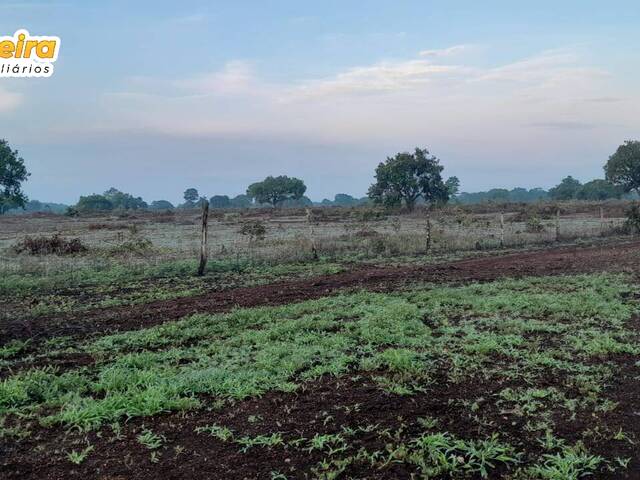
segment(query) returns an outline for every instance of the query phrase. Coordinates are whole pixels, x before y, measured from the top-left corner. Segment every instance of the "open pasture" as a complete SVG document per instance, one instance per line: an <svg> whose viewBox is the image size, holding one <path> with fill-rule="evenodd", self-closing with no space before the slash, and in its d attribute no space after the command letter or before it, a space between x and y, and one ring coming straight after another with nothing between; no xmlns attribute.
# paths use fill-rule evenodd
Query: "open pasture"
<svg viewBox="0 0 640 480"><path fill-rule="evenodd" d="M0 470L3 479L119 478L268 479L406 478L548 480L635 478L640 466L639 378L638 295L640 244L612 230L623 220L609 217L606 225L582 212L561 216L563 237L555 246L555 218L541 219L544 230L532 233L518 212L505 213L505 248L499 249L500 223L498 212L453 212L432 218L433 247L424 252L424 215L354 219L352 211L318 210L311 225L301 212L217 214L210 225L210 260L204 276L195 277L199 213L73 218L47 216L3 218L0 353ZM79 239L88 250L73 255L32 255L12 251L23 236L54 235ZM249 238L239 233L243 223L257 221L266 226L265 238ZM308 253L312 234L321 258L314 261ZM525 246L512 240L518 235L528 239Z"/></svg>

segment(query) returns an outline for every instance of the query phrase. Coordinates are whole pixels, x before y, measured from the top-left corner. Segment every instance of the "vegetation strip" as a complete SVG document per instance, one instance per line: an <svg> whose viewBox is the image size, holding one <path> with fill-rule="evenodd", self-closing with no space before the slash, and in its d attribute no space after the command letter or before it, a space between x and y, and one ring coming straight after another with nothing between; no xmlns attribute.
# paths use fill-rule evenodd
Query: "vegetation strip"
<svg viewBox="0 0 640 480"><path fill-rule="evenodd" d="M201 446L188 450L186 433L171 435L164 421L181 430L191 425L191 436L213 438L222 452L277 478L356 476L369 478L374 472L401 477L410 475L462 478L576 478L596 471L599 478L620 478L640 464L634 446L640 426L630 413L637 390L638 335L635 323L637 307L630 278L618 273L509 280L455 287L435 286L391 293L358 292L281 306L237 310L227 314L200 314L147 329L105 336L82 344L61 344L62 351L92 355L97 363L59 373L55 368L32 368L7 377L0 385L3 442L9 454L5 462L13 476L31 471L34 478L45 478L73 463L78 474L88 475L97 462L113 474L124 459L116 453L118 443L131 437L140 447L127 449L147 475L183 455L202 454ZM29 446L45 438L64 447L37 454L47 468L27 470ZM316 426L298 434L306 419L285 422L302 399L311 404L304 414ZM357 396L365 402L396 402L406 411L380 408L361 413ZM243 478L224 468L208 478ZM268 401L280 401L281 416L272 413ZM208 421L181 425L180 416ZM52 342L49 355L61 353ZM322 385L333 384L331 396ZM257 466L250 458L263 459Z"/></svg>

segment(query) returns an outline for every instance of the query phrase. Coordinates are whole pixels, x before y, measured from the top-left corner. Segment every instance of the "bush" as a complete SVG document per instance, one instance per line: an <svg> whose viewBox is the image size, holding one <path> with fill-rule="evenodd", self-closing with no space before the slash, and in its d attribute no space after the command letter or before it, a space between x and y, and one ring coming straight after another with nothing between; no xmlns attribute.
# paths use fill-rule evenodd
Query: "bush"
<svg viewBox="0 0 640 480"><path fill-rule="evenodd" d="M120 223L90 223L87 225L87 229L92 231L99 230L126 230L129 226L128 224Z"/></svg>
<svg viewBox="0 0 640 480"><path fill-rule="evenodd" d="M266 233L266 228L264 224L257 220L249 222L243 224L239 231L240 234L244 236L249 236L250 241L261 240L265 239Z"/></svg>
<svg viewBox="0 0 640 480"><path fill-rule="evenodd" d="M78 238L70 239L64 239L57 233L50 237L45 236L33 237L27 236L21 241L13 245L13 250L17 253L26 253L32 255L58 254L59 255L81 253L88 250Z"/></svg>
<svg viewBox="0 0 640 480"><path fill-rule="evenodd" d="M367 209L357 209L352 211L352 215L356 221L366 222L371 221L379 221L387 219L387 214L383 210L377 209L365 208Z"/></svg>
<svg viewBox="0 0 640 480"><path fill-rule="evenodd" d="M525 228L528 233L540 233L546 230L540 218L536 216L532 216L527 219Z"/></svg>
<svg viewBox="0 0 640 480"><path fill-rule="evenodd" d="M72 217L78 217L79 215L79 211L74 207L71 206L67 208L64 214L67 216Z"/></svg>
<svg viewBox="0 0 640 480"><path fill-rule="evenodd" d="M108 253L114 255L146 255L154 250L154 246L150 239L144 238L134 238L123 242L113 247L109 248Z"/></svg>

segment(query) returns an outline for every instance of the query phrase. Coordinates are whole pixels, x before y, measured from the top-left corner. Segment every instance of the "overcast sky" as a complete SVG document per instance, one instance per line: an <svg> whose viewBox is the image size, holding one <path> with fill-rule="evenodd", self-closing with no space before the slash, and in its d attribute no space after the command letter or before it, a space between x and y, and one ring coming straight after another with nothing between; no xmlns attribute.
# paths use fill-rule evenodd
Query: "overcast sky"
<svg viewBox="0 0 640 480"><path fill-rule="evenodd" d="M287 174L305 179L311 199L318 200L341 192L364 196L378 162L397 152L425 146L443 161L445 174L458 176L465 192L498 187L550 187L570 173L583 181L602 176L602 165L624 139L640 138L640 2L634 1L359 1L90 1L0 0L0 35L9 35L24 27L33 35L55 35L61 37L61 48L52 78L0 79L0 136L20 151L33 175L24 188L32 199L72 203L82 194L102 192L112 186L151 199L179 200L185 188L195 186L205 195L243 193L247 185L270 174Z"/></svg>

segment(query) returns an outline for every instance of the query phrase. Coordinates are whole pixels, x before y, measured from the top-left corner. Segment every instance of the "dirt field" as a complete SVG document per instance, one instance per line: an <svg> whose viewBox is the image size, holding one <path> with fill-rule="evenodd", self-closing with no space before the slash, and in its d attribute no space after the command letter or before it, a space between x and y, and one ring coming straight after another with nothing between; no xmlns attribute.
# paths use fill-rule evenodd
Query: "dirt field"
<svg viewBox="0 0 640 480"><path fill-rule="evenodd" d="M240 288L177 299L156 301L137 306L128 306L93 310L79 314L47 316L3 324L0 333L5 342L17 339L35 338L39 339L65 335L84 336L113 331L139 329L175 320L191 314L224 312L237 307L252 307L287 304L338 293L345 289L364 288L377 291L388 291L417 282L436 283L487 281L503 277L519 278L525 276L557 275L603 271L635 271L640 262L640 241L583 248L561 248L467 260L424 266L379 267L374 265L352 265L348 271L332 275L319 276L306 280L295 280L244 288Z"/></svg>
<svg viewBox="0 0 640 480"><path fill-rule="evenodd" d="M0 477L10 479L127 478L169 479L401 478L608 479L640 478L640 418L637 413L640 402L638 287L640 268L640 241L628 238L581 246L562 246L505 254L497 251L459 260L420 261L412 260L326 263L281 269L211 271L203 280L194 280L175 269L113 275L112 270L97 270L85 278L15 274L14 283L3 284L6 309L0 328Z"/></svg>

